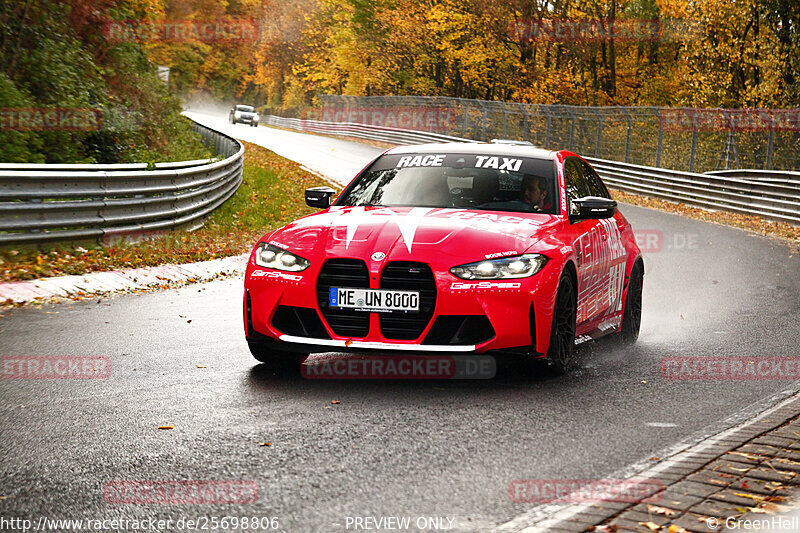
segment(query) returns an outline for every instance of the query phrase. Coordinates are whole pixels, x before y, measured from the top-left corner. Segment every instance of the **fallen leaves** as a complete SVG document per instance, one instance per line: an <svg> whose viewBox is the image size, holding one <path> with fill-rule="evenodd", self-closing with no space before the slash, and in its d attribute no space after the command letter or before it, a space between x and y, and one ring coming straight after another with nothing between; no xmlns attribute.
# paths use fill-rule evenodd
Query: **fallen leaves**
<svg viewBox="0 0 800 533"><path fill-rule="evenodd" d="M331 404L336 405L340 404L341 402L337 400L333 400L332 399Z"/></svg>
<svg viewBox="0 0 800 533"><path fill-rule="evenodd" d="M260 446L264 447L265 446L270 446L273 444L270 442L260 442L259 445Z"/></svg>
<svg viewBox="0 0 800 533"><path fill-rule="evenodd" d="M158 427L159 430L170 430L174 429L174 425L163 425Z"/></svg>
<svg viewBox="0 0 800 533"><path fill-rule="evenodd" d="M196 368L203 369L207 368L207 366L203 365L196 365L195 364Z"/></svg>
<svg viewBox="0 0 800 533"><path fill-rule="evenodd" d="M639 525L646 527L652 531L656 531L662 528L659 525L652 522L639 522Z"/></svg>
<svg viewBox="0 0 800 533"><path fill-rule="evenodd" d="M668 517L672 517L678 515L677 511L667 508L649 504L647 507L648 508L648 512Z"/></svg>
<svg viewBox="0 0 800 533"><path fill-rule="evenodd" d="M684 528L680 526L674 525L676 524L671 524L667 530L668 533L688 533L688 531Z"/></svg>

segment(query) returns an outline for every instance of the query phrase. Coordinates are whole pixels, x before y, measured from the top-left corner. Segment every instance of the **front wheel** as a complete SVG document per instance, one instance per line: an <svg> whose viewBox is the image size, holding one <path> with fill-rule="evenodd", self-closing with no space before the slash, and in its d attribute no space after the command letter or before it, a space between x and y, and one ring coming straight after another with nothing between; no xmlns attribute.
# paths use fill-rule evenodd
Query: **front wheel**
<svg viewBox="0 0 800 533"><path fill-rule="evenodd" d="M638 338L640 329L642 305L643 273L640 262L636 262L633 266L630 274L622 321L619 331L617 335L618 339L624 343L631 344L635 343Z"/></svg>
<svg viewBox="0 0 800 533"><path fill-rule="evenodd" d="M576 326L577 294L573 280L567 273L563 273L559 282L553 315L553 321L546 359L555 374L560 375L568 371L573 364Z"/></svg>
<svg viewBox="0 0 800 533"><path fill-rule="evenodd" d="M252 341L248 341L248 345L251 353L255 359L264 364L271 370L290 370L299 369L300 365L307 356L307 354L291 352L275 349L270 345Z"/></svg>

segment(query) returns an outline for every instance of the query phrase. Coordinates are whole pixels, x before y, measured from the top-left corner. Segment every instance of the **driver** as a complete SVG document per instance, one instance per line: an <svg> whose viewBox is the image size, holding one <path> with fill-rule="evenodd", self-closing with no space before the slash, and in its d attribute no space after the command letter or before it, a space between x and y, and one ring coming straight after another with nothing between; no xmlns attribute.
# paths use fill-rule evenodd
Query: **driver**
<svg viewBox="0 0 800 533"><path fill-rule="evenodd" d="M548 212L552 209L552 205L548 196L548 181L546 178L539 176L526 175L523 179L520 191L522 200L536 207L539 212Z"/></svg>

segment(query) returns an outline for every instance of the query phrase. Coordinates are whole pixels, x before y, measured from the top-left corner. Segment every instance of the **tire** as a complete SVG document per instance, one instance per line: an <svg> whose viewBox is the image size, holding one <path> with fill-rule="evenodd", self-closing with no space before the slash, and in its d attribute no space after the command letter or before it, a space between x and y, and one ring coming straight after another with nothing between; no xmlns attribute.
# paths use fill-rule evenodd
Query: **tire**
<svg viewBox="0 0 800 533"><path fill-rule="evenodd" d="M560 376L565 373L574 365L574 354L576 325L577 295L574 282L567 273L562 273L559 283L554 308L549 347L547 352L546 359L553 373Z"/></svg>
<svg viewBox="0 0 800 533"><path fill-rule="evenodd" d="M622 321L619 332L615 335L623 344L633 344L638 339L641 321L643 274L640 262L637 261L632 268L629 279Z"/></svg>
<svg viewBox="0 0 800 533"><path fill-rule="evenodd" d="M248 345L251 353L256 360L262 363L268 368L272 370L299 370L300 365L308 354L285 351L273 348L272 345L256 342L248 341Z"/></svg>

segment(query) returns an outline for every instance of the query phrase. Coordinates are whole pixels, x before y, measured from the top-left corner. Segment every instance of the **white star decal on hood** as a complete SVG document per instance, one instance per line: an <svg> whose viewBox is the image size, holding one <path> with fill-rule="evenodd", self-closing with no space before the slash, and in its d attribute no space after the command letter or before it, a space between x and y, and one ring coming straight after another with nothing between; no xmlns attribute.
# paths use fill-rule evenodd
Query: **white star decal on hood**
<svg viewBox="0 0 800 533"><path fill-rule="evenodd" d="M413 207L407 214L402 215L388 209L377 209L366 214L364 206L356 206L351 208L348 212L338 217L334 223L335 226L346 225L346 235L345 248L348 248L350 243L354 237L359 225L376 216L390 216L396 223L409 253L411 252L414 238L417 227L424 221L424 217L434 208Z"/></svg>

